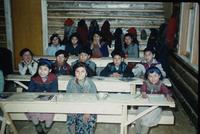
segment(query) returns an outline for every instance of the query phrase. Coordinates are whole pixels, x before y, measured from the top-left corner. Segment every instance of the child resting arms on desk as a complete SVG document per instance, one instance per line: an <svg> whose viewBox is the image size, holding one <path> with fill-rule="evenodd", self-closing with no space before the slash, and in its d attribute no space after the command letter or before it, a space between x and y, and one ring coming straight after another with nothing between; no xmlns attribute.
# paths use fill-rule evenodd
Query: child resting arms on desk
<svg viewBox="0 0 200 134"><path fill-rule="evenodd" d="M121 76L128 77L132 77L134 76L132 72L131 71L130 69L129 71L127 64L123 61L124 55L124 53L120 51L114 50L111 55L112 55L113 61L113 62L107 64L107 66L100 72L100 76L113 77L123 77Z"/></svg>
<svg viewBox="0 0 200 134"><path fill-rule="evenodd" d="M51 73L52 65L50 61L46 59L40 59L38 64L38 68L36 73L31 79L28 90L30 92L57 92L58 86L58 81L56 75L53 73ZM26 113L27 118L32 121L35 126L36 130L38 134L44 134L48 133L48 132L51 127L53 122L54 114L48 113ZM42 124L44 120L45 125L42 125Z"/></svg>
<svg viewBox="0 0 200 134"><path fill-rule="evenodd" d="M151 67L146 71L145 75L145 79L146 79L141 87L141 93L143 98L147 98L148 96L148 94L164 94L168 101L172 101L174 99L172 99L170 90L163 84L162 83L162 75L160 70L156 67ZM158 123L161 117L162 108L157 108L156 109L152 111L140 118L141 119L136 120L136 133L139 134L148 134L149 128L149 127L156 126ZM137 112L140 113L149 107L139 107Z"/></svg>
<svg viewBox="0 0 200 134"><path fill-rule="evenodd" d="M74 66L75 73L75 77L70 80L69 81L67 87L67 93L96 93L97 91L96 87L94 83L91 79L87 78L87 70L84 64L85 63L79 63ZM95 125L96 121L96 115L94 114L68 114L67 117L67 134L93 134L94 132Z"/></svg>

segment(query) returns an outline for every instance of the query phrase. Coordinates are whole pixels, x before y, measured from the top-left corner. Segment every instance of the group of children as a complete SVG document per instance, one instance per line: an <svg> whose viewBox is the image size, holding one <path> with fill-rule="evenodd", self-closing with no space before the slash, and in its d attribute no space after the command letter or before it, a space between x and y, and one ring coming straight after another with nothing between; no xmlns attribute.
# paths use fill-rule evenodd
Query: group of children
<svg viewBox="0 0 200 134"><path fill-rule="evenodd" d="M109 46L111 49L112 41L113 40L115 40L115 46L114 50L116 50L124 53L126 57L131 57L138 58L139 56L139 43L137 39L136 31L134 32L130 30L127 30L127 34L123 35L122 30L121 31L121 33L117 33L120 35L114 36L115 35L110 32L110 24L108 20L106 20L102 26L101 30L100 31L99 26L96 20L91 21L91 24L88 30L86 23L83 19L78 22L78 27L76 28L73 20L69 18L65 21L64 32L64 38L62 41L61 39L57 33L52 34L49 40L49 43L46 52L47 55L54 56L56 51L61 50L65 50L69 55L73 55L78 56L79 53L82 48L88 48L92 50L92 57L95 58L108 57L109 55ZM122 28L117 28L119 29L116 29L116 34L117 32ZM121 40L120 42L117 40Z"/></svg>
<svg viewBox="0 0 200 134"><path fill-rule="evenodd" d="M71 75L75 76L69 80L66 91L68 93L97 93L96 87L93 81L89 77L97 75L96 72L96 64L90 59L92 56L92 50L88 48L84 48L79 51L79 58L70 65L67 63L68 55L65 50L58 50L55 54L56 60L53 64L52 62L46 59L39 59L39 61L35 61L33 58L33 53L28 48L23 48L20 53L22 60L19 64L19 71L21 75L28 74L33 75L30 81L28 91L31 92L58 92L58 84L57 75ZM171 93L165 86L162 82L162 78L166 77L166 73L162 70L162 65L154 59L154 50L147 48L144 51L144 56L143 60L134 67L130 69L127 64L123 61L125 54L119 51L113 51L112 55L113 59L113 62L107 64L107 66L100 72L100 76L113 77L132 77L136 76L139 77L143 76L145 80L141 88L141 93L143 98L147 98L149 94L164 94L170 102L172 100ZM67 132L70 134L80 133L81 134L90 134L94 133L94 131L96 120L96 115L92 114L86 114L68 114L67 121ZM38 134L44 134L48 132L52 125L53 121L54 114L44 113L26 113L27 117L32 121L36 128ZM147 134L150 127L157 125L158 123L161 112L161 108L157 108L157 109L153 111L141 118L136 121L136 130L137 134ZM139 107L138 112L144 111L147 107Z"/></svg>

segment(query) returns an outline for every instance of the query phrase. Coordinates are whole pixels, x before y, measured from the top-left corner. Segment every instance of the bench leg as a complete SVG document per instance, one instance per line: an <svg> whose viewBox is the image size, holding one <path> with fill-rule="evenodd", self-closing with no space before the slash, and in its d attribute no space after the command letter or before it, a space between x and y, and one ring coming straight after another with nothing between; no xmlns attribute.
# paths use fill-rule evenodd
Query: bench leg
<svg viewBox="0 0 200 134"><path fill-rule="evenodd" d="M12 130L14 134L18 134L17 130L12 120L11 119L9 114L4 112L3 115L4 113L4 115L1 128L1 133L0 134L4 134L7 122L7 120L10 124L8 125L10 125Z"/></svg>
<svg viewBox="0 0 200 134"><path fill-rule="evenodd" d="M123 134L127 134L127 125L124 124L126 123L128 116L127 118L128 114L127 116L128 112L127 111L127 107L128 106L124 105L122 107L122 117L121 121L122 119L121 126L120 132L121 131L120 133Z"/></svg>

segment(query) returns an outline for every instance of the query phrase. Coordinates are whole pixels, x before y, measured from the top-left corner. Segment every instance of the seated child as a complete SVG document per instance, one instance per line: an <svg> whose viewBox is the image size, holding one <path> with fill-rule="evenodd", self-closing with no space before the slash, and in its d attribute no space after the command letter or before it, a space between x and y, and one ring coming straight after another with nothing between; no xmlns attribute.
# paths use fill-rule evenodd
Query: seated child
<svg viewBox="0 0 200 134"><path fill-rule="evenodd" d="M150 48L145 48L144 51L144 58L140 63L136 64L136 65L132 70L132 71L134 74L134 76L140 77L138 76L143 76L148 68L154 66L156 66L161 72L163 77L166 77L166 74L162 67L161 63L158 62L154 57L154 51Z"/></svg>
<svg viewBox="0 0 200 134"><path fill-rule="evenodd" d="M128 33L124 35L124 45L122 47L123 52L125 53L125 57L127 57L138 58L139 56L139 43L137 39L137 35L136 37L133 35L129 33Z"/></svg>
<svg viewBox="0 0 200 134"><path fill-rule="evenodd" d="M29 86L28 91L31 92L57 92L58 88L58 81L56 75L53 73L51 73L52 65L50 61L46 59L40 59L38 65L37 73L33 76L32 77ZM53 122L54 114L50 113L26 113L27 118L32 121L35 126L36 130L38 134L43 134L48 133L48 132L51 127ZM43 120L45 124L43 126Z"/></svg>
<svg viewBox="0 0 200 134"><path fill-rule="evenodd" d="M132 72L131 71L130 69L129 71L127 64L123 61L124 55L122 52L118 51L113 51L112 54L113 62L107 64L107 66L100 72L100 76L105 76L109 77L107 76L114 77L122 77L120 76L132 77L134 76Z"/></svg>
<svg viewBox="0 0 200 134"><path fill-rule="evenodd" d="M73 62L72 61L71 68L74 68L74 65L81 62L85 63L85 65L88 71L88 77L95 76L96 74L96 65L92 60L91 62L90 58L92 54L91 50L88 48L85 48L81 49L81 50L79 54L79 59ZM74 70L72 70L72 75L74 75Z"/></svg>
<svg viewBox="0 0 200 134"><path fill-rule="evenodd" d="M20 55L22 59L20 63L18 65L19 69L19 73L22 75L31 74L29 75L34 75L36 73L38 64L33 58L33 54L30 49L26 48L25 48L20 51Z"/></svg>
<svg viewBox="0 0 200 134"><path fill-rule="evenodd" d="M79 63L74 66L75 70L75 77L71 78L68 83L66 92L69 93L96 93L97 91L96 87L94 83L91 79L87 78L87 69L85 65L81 63ZM67 117L67 134L93 134L94 132L95 125L97 116L94 114L89 114L82 113L78 114L68 114Z"/></svg>
<svg viewBox="0 0 200 134"><path fill-rule="evenodd" d="M69 64L67 62L68 58L68 54L64 51L66 50L58 50L55 54L56 60L54 64L53 63L53 67L52 72L53 72L57 75L70 75L71 68Z"/></svg>
<svg viewBox="0 0 200 134"><path fill-rule="evenodd" d="M53 36L50 37L50 44L49 42L48 46L46 50L46 54L50 56L54 56L57 51L60 50L65 50L65 45L63 45L61 44L61 40L58 34L55 33L51 35Z"/></svg>
<svg viewBox="0 0 200 134"><path fill-rule="evenodd" d="M148 96L148 94L164 94L168 101L173 101L170 90L163 84L161 80L162 80L162 75L160 70L156 67L152 67L148 68L145 74L145 81L144 81L142 86L141 87L141 93L143 98L147 98ZM156 126L158 123L161 117L162 108L157 108L156 109L152 111L140 118L141 119L136 120L136 133L139 134L148 134L149 128L149 127ZM149 107L138 107L138 111L137 109L138 114L142 112L143 111Z"/></svg>
<svg viewBox="0 0 200 134"><path fill-rule="evenodd" d="M92 58L96 58L107 57L109 56L108 46L107 48L108 44L108 43L102 41L102 36L101 32L97 31L95 32L94 32L92 40L90 47L92 51Z"/></svg>
<svg viewBox="0 0 200 134"><path fill-rule="evenodd" d="M70 37L70 39L69 43L67 43L65 50L69 55L73 55L78 56L79 52L81 49L81 44L79 42L79 38L77 33L73 33Z"/></svg>

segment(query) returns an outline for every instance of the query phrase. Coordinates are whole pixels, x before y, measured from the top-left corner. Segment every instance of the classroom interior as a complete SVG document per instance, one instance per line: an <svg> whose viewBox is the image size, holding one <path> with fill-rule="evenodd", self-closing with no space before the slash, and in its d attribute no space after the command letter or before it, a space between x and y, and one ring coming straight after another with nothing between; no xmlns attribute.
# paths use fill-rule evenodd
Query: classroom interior
<svg viewBox="0 0 200 134"><path fill-rule="evenodd" d="M22 48L30 48L36 57L46 56L46 48L48 47L49 37L54 33L58 33L62 40L64 35L64 20L71 17L76 23L81 19L85 19L89 27L89 25L91 20L97 19L100 28L105 20L109 20L111 27L111 31L113 34L117 27L121 27L126 34L128 28L133 27L137 28L137 38L139 42L139 58L143 58L143 51L147 44L148 38L150 34L150 28L158 29L162 23L168 23L173 13L176 13L177 30L176 30L174 43L168 54L167 58L169 65L167 65L167 75L171 83L171 87L176 106L172 110L174 117L174 124L161 124L150 129L150 134L198 134L198 101L199 49L199 4L194 2L156 2L112 1L96 1L44 0L0 0L0 7L1 11L0 18L0 62L1 68L4 72L5 77L9 74L18 73L18 64L20 61L20 57L19 53ZM95 134L116 134L120 133L120 123L97 123ZM33 124L29 121L20 121L18 120L14 122L19 134L36 134ZM55 121L49 134L66 134L66 122ZM9 92L15 92L19 86L10 81L5 81L5 87L4 91ZM141 39L141 32L145 28L148 37L144 40ZM128 126L128 134L134 134L134 127L131 125ZM8 124L5 134L13 133ZM111 48L109 48L110 54L114 48L114 41L113 39ZM10 52L6 54L2 52L5 50Z"/></svg>

